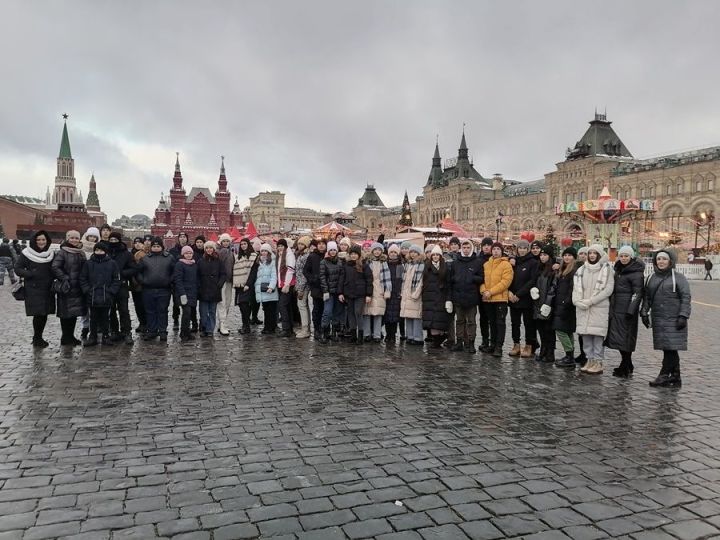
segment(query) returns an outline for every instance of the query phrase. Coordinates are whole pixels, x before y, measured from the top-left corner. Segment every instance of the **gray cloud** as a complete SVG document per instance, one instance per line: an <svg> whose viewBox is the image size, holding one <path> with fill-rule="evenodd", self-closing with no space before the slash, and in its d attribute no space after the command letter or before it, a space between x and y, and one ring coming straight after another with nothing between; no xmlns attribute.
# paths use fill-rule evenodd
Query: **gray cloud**
<svg viewBox="0 0 720 540"><path fill-rule="evenodd" d="M604 107L627 146L637 157L720 142L717 60L720 38L715 28L720 9L715 1L696 1L689 5L670 1L542 2L317 1L215 2L164 1L144 2L22 2L5 2L5 29L1 36L3 84L0 90L0 192L38 195L52 182L61 129L60 113L67 111L78 181L84 192L94 169L102 204L109 215L152 213L160 193L169 189L176 149L180 152L187 185L213 185L217 179L220 153L226 156L230 188L243 204L260 189L283 189L289 203L328 210L351 209L367 182L374 183L386 204L399 204L404 190L419 195L428 173L436 132L444 159L456 155L463 121L476 167L486 176L498 171L513 179L532 180L551 170L583 132L595 106Z"/></svg>

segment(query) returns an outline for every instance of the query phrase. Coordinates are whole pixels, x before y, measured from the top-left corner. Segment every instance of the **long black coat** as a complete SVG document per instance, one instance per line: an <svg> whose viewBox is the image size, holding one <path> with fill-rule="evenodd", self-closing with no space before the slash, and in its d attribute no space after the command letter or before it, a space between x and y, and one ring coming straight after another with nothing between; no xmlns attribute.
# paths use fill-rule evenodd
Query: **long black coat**
<svg viewBox="0 0 720 540"><path fill-rule="evenodd" d="M24 279L25 297L25 310L27 316L45 316L55 313L55 295L51 288L54 278L52 271L52 258L45 263L36 262L31 260L22 253L15 264L15 273ZM36 245L34 248L33 246L35 236L30 242L31 247L37 251Z"/></svg>
<svg viewBox="0 0 720 540"><path fill-rule="evenodd" d="M320 266L324 256L324 252L313 251L309 254L303 269L303 274L307 282L310 294L313 298L321 298L323 293L321 285L320 272Z"/></svg>
<svg viewBox="0 0 720 540"><path fill-rule="evenodd" d="M368 264L362 262L362 272L358 272L356 262L348 259L341 264L340 268L338 286L338 294L342 294L349 299L353 299L365 297L372 297L373 293L373 279L372 272Z"/></svg>
<svg viewBox="0 0 720 540"><path fill-rule="evenodd" d="M554 300L552 308L552 326L554 330L558 330L570 334L574 333L576 329L576 309L572 301L573 285L575 270L566 276L559 275L557 281Z"/></svg>
<svg viewBox="0 0 720 540"><path fill-rule="evenodd" d="M193 307L196 305L198 297L198 264L196 263L189 265L178 260L175 264L173 279L174 298L177 305L181 305L180 297L184 295L187 297L187 305Z"/></svg>
<svg viewBox="0 0 720 540"><path fill-rule="evenodd" d="M80 286L80 277L83 267L86 262L86 255L81 251L76 253L67 251L63 247L73 248L68 242L63 242L60 249L56 254L51 265L54 278L63 283L67 283L66 287L70 287L67 293L58 293L57 298L57 316L60 318L73 318L85 315L86 311L85 297Z"/></svg>
<svg viewBox="0 0 720 540"><path fill-rule="evenodd" d="M685 276L670 269L661 273L656 266L655 273L647 280L640 314L650 315L653 334L653 345L655 350L671 350L682 351L687 350L688 336L688 328L677 329L677 319L681 316L689 319L691 311L691 297L690 288Z"/></svg>
<svg viewBox="0 0 720 540"><path fill-rule="evenodd" d="M518 302L508 304L512 309L522 309L531 308L533 304L530 295L530 289L535 286L539 272L539 262L537 258L530 253L524 256L515 258L515 264L513 268L513 280L508 290L520 298Z"/></svg>
<svg viewBox="0 0 720 540"><path fill-rule="evenodd" d="M390 298L386 302L386 308L383 320L386 324L398 323L400 320L401 298L402 284L404 268L402 263L399 258L395 260L387 260L390 272L392 289Z"/></svg>
<svg viewBox="0 0 720 540"><path fill-rule="evenodd" d="M633 259L626 265L622 265L619 260L615 263L614 270L615 274L614 289L610 300L608 332L605 345L609 348L624 351L634 351L636 347L639 313L644 286L644 275L645 265L637 259Z"/></svg>
<svg viewBox="0 0 720 540"><path fill-rule="evenodd" d="M474 254L469 257L465 257L460 254L456 256L453 262L448 265L448 282L449 290L448 299L456 305L466 308L477 306L480 302L480 298L479 289L484 279L484 270L483 266L484 262L481 258Z"/></svg>
<svg viewBox="0 0 720 540"><path fill-rule="evenodd" d="M422 298L422 311L423 329L427 329L443 331L447 331L450 318L445 308L445 303L448 299L447 270L442 260L440 268L436 269L431 263L426 263L423 273Z"/></svg>
<svg viewBox="0 0 720 540"><path fill-rule="evenodd" d="M210 257L204 256L197 262L198 270L198 300L205 302L218 302L222 301L222 288L226 279L225 272L225 268L222 260L216 256Z"/></svg>

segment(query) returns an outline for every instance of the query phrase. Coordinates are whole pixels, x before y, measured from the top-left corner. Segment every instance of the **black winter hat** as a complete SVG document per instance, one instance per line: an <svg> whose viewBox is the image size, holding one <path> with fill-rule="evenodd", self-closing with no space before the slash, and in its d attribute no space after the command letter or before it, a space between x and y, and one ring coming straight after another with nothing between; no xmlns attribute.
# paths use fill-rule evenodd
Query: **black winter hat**
<svg viewBox="0 0 720 540"><path fill-rule="evenodd" d="M534 240L530 245L530 248L537 247L541 248L541 250L542 250L544 246L543 242L542 242L538 240Z"/></svg>
<svg viewBox="0 0 720 540"><path fill-rule="evenodd" d="M204 243L206 240L205 236L203 235L197 235L194 241L195 244L198 240L200 240Z"/></svg>
<svg viewBox="0 0 720 540"><path fill-rule="evenodd" d="M287 240L283 238L281 238L276 242L276 246L281 246L281 245L287 248L288 246Z"/></svg>
<svg viewBox="0 0 720 540"><path fill-rule="evenodd" d="M101 250L107 254L110 250L110 246L108 242L104 241L100 241L95 244L93 251Z"/></svg>
<svg viewBox="0 0 720 540"><path fill-rule="evenodd" d="M349 248L349 253L355 253L359 255L360 256L362 256L362 250L360 246L361 245L355 244Z"/></svg>
<svg viewBox="0 0 720 540"><path fill-rule="evenodd" d="M152 237L151 242L151 247L155 245L160 245L158 246L164 247L164 245L163 240L158 236L154 236L156 237Z"/></svg>
<svg viewBox="0 0 720 540"><path fill-rule="evenodd" d="M152 241L154 237L153 236L148 234L143 237L143 241Z"/></svg>
<svg viewBox="0 0 720 540"><path fill-rule="evenodd" d="M458 237L456 236L452 236L454 237L451 237L448 244L450 245L455 244L460 245L460 241Z"/></svg>
<svg viewBox="0 0 720 540"><path fill-rule="evenodd" d="M562 255L569 254L573 256L575 258L577 258L577 250L573 247L571 246L564 249Z"/></svg>
<svg viewBox="0 0 720 540"><path fill-rule="evenodd" d="M121 233L117 231L114 231L110 233L109 238L115 238L119 240L120 241L122 241L122 235Z"/></svg>
<svg viewBox="0 0 720 540"><path fill-rule="evenodd" d="M133 244L138 243L138 242L143 243L144 241L143 237L139 236L138 236L133 239Z"/></svg>
<svg viewBox="0 0 720 540"><path fill-rule="evenodd" d="M549 245L542 246L541 251L541 253L546 253L549 257L553 258L555 255L555 249L553 245L547 244Z"/></svg>
<svg viewBox="0 0 720 540"><path fill-rule="evenodd" d="M484 237L481 242L481 246L488 245L492 246L494 244L494 240L493 239L489 237Z"/></svg>

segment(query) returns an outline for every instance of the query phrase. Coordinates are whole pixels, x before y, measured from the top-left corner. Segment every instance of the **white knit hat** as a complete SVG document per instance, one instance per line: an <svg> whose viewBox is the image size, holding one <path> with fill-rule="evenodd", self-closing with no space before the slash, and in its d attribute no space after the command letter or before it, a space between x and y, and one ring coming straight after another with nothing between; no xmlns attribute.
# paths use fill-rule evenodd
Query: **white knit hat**
<svg viewBox="0 0 720 540"><path fill-rule="evenodd" d="M268 243L263 243L260 248L260 251L266 251L270 253L274 253L273 252L272 246Z"/></svg>
<svg viewBox="0 0 720 540"><path fill-rule="evenodd" d="M338 246L336 242L334 241L330 241L327 243L326 250L328 252L332 250L337 251L338 251Z"/></svg>
<svg viewBox="0 0 720 540"><path fill-rule="evenodd" d="M219 242L228 241L232 242L232 238L230 234L226 233L224 233L219 236Z"/></svg>
<svg viewBox="0 0 720 540"><path fill-rule="evenodd" d="M442 256L443 254L443 252L440 246L439 245L435 245L432 249L431 254L437 254Z"/></svg>
<svg viewBox="0 0 720 540"><path fill-rule="evenodd" d="M634 251L632 247L628 245L625 245L620 248L618 252L618 255L629 255L632 259L635 255Z"/></svg>

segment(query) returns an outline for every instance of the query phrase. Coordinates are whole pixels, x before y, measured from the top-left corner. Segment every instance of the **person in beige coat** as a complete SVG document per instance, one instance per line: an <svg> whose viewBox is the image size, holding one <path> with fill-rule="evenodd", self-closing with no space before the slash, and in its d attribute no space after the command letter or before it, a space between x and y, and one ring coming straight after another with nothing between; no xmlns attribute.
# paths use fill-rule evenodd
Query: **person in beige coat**
<svg viewBox="0 0 720 540"><path fill-rule="evenodd" d="M371 246L371 251L370 256L366 261L372 273L373 287L373 294L370 303L365 305L363 317L363 326L365 341L372 340L378 344L381 340L382 323L386 308L386 300L390 298L392 291L392 282L389 268L383 245L375 241Z"/></svg>
<svg viewBox="0 0 720 540"><path fill-rule="evenodd" d="M422 248L414 244L410 249L409 254L410 260L405 271L403 278L401 297L401 305L400 316L405 319L405 327L407 338L407 344L423 346L424 342L422 326L422 279L424 268L424 256Z"/></svg>

